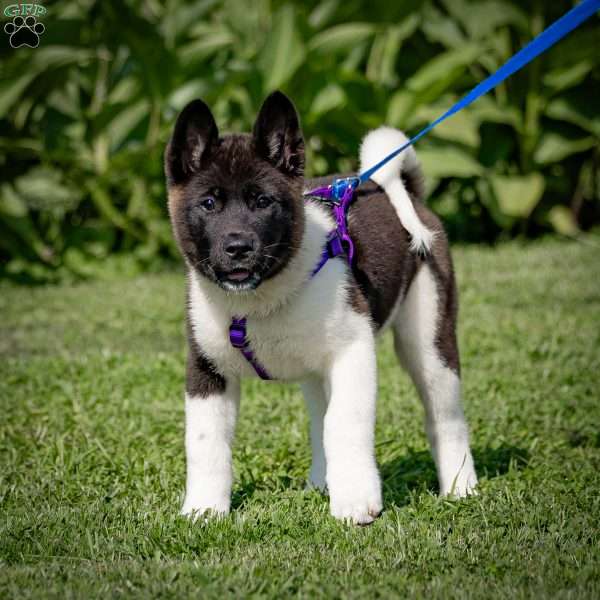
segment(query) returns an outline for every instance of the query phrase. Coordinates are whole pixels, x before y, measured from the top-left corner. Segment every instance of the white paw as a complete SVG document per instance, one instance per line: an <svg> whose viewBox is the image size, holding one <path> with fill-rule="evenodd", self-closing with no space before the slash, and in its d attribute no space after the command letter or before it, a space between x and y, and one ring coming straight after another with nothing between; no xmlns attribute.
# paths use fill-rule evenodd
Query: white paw
<svg viewBox="0 0 600 600"><path fill-rule="evenodd" d="M229 514L230 510L230 499L220 499L216 501L206 501L202 502L198 501L190 501L186 498L182 508L180 514L189 518L194 522L200 519L207 521L210 519L221 518Z"/></svg>
<svg viewBox="0 0 600 600"><path fill-rule="evenodd" d="M440 485L440 495L457 498L463 498L472 495L476 495L477 477L474 470L470 470L463 473L462 471L452 480L447 482L447 485Z"/></svg>
<svg viewBox="0 0 600 600"><path fill-rule="evenodd" d="M375 473L362 477L355 476L342 482L329 481L330 509L332 516L340 520L348 521L358 525L369 525L381 514L383 507L380 478L376 470Z"/></svg>

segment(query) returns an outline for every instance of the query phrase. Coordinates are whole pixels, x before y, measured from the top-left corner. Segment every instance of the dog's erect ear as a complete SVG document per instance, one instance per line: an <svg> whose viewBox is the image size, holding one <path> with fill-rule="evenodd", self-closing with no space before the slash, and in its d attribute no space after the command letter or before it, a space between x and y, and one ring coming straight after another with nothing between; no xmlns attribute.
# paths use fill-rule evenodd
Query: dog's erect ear
<svg viewBox="0 0 600 600"><path fill-rule="evenodd" d="M201 100L194 100L185 107L177 118L173 133L165 154L165 169L168 179L173 183L180 183L184 181L200 169L210 155L211 148L218 139L218 130L212 114L208 106Z"/></svg>
<svg viewBox="0 0 600 600"><path fill-rule="evenodd" d="M283 93L276 91L269 95L264 102L255 123L253 132L255 145L259 155L285 174L291 176L302 176L304 168L304 143L297 113L291 101Z"/></svg>

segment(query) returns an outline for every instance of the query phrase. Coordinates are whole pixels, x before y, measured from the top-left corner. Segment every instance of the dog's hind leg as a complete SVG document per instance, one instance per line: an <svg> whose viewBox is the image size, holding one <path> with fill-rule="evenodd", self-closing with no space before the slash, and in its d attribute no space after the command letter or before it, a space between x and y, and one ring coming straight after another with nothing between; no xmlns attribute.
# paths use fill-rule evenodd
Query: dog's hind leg
<svg viewBox="0 0 600 600"><path fill-rule="evenodd" d="M326 461L323 440L323 433L324 421L327 405L327 396L323 381L319 379L315 378L304 381L301 385L310 419L310 433L312 453L312 460L310 472L307 484L307 488L314 488L324 491L326 488Z"/></svg>
<svg viewBox="0 0 600 600"><path fill-rule="evenodd" d="M444 275L434 271L436 265L424 263L416 275L394 321L394 337L396 353L416 385L425 408L426 429L437 470L441 495L465 496L474 490L477 480L470 448L468 429L461 404L458 353L455 334L456 295L452 273Z"/></svg>

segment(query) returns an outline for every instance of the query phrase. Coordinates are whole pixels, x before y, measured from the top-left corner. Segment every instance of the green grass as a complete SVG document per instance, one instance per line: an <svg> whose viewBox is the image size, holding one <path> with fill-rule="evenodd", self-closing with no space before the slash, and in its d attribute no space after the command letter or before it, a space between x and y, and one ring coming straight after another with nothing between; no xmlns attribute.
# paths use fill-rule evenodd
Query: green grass
<svg viewBox="0 0 600 600"><path fill-rule="evenodd" d="M177 516L184 484L183 419L183 278L180 272L44 288L0 287L0 407L3 421L0 431L0 598L139 597L328 597L527 598L533 597L590 598L600 595L600 431L600 270L596 237L582 244L549 240L529 245L513 243L497 248L457 248L454 253L461 293L460 336L463 363L465 404L481 486L479 495L460 502L437 499L435 474L423 431L421 407L407 376L396 367L388 336L380 342L380 395L377 430L377 454L384 475L385 513L371 528L353 528L330 519L325 497L302 490L310 459L306 416L297 387L253 382L246 383L235 451L234 512L225 520L196 526Z"/></svg>

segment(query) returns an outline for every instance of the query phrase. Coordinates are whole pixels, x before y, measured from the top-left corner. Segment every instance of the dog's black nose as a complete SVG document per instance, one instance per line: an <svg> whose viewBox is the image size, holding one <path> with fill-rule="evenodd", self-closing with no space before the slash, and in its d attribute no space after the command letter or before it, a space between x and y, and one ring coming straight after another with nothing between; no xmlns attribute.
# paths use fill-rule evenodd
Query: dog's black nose
<svg viewBox="0 0 600 600"><path fill-rule="evenodd" d="M237 234L230 234L225 243L225 252L230 258L239 259L246 257L253 249L253 243L250 238Z"/></svg>

